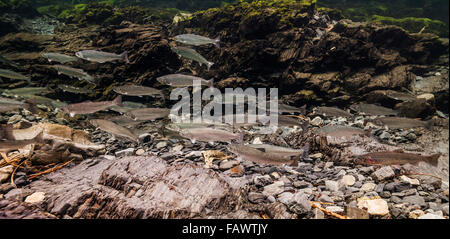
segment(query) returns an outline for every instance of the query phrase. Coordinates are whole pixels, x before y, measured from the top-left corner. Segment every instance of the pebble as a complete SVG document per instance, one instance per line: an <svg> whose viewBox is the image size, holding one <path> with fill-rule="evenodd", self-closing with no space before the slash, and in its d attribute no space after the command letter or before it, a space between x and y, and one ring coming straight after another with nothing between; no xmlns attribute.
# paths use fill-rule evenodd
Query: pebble
<svg viewBox="0 0 450 239"><path fill-rule="evenodd" d="M6 181L10 178L11 173L13 172L14 168L12 165L10 165L0 168L0 183L2 183Z"/></svg>
<svg viewBox="0 0 450 239"><path fill-rule="evenodd" d="M161 149L167 147L168 143L165 141L161 141L163 142L159 142L156 146L157 149Z"/></svg>
<svg viewBox="0 0 450 239"><path fill-rule="evenodd" d="M345 185L346 186L351 186L355 184L356 180L354 176L350 175L346 175L341 179L341 183Z"/></svg>
<svg viewBox="0 0 450 239"><path fill-rule="evenodd" d="M31 196L26 197L25 202L28 203L39 203L43 201L45 197L45 193L43 192L36 192L30 195Z"/></svg>
<svg viewBox="0 0 450 239"><path fill-rule="evenodd" d="M231 161L222 161L220 164L219 169L223 170L227 170L233 168L233 167L238 165L240 164L239 161L233 160L229 160Z"/></svg>
<svg viewBox="0 0 450 239"><path fill-rule="evenodd" d="M120 151L115 152L115 156L121 158L119 157L123 157L132 156L134 154L134 150L136 149L132 148L127 148L129 149L125 149Z"/></svg>
<svg viewBox="0 0 450 239"><path fill-rule="evenodd" d="M265 176L256 176L253 180L253 182L256 186L263 187L272 183L273 182L272 178L268 175L263 175Z"/></svg>
<svg viewBox="0 0 450 239"><path fill-rule="evenodd" d="M425 212L421 210L415 210L411 212L410 211L408 218L411 219L416 219L425 214Z"/></svg>
<svg viewBox="0 0 450 239"><path fill-rule="evenodd" d="M379 135L379 138L385 140L386 140L390 139L391 135L386 131L385 131Z"/></svg>
<svg viewBox="0 0 450 239"><path fill-rule="evenodd" d="M324 122L322 118L318 116L316 117L310 122L312 124L310 125L317 126L321 126Z"/></svg>
<svg viewBox="0 0 450 239"><path fill-rule="evenodd" d="M248 195L248 200L252 203L256 204L261 203L265 201L267 197L264 194L255 192L250 192Z"/></svg>
<svg viewBox="0 0 450 239"><path fill-rule="evenodd" d="M414 186L419 186L420 184L419 180L417 179L412 179L404 175L403 174L400 178L401 181L406 182Z"/></svg>
<svg viewBox="0 0 450 239"><path fill-rule="evenodd" d="M415 195L411 196L407 196L402 199L402 202L405 203L409 203L411 205L417 205L421 207L423 207L427 206L427 205L424 198L418 195Z"/></svg>
<svg viewBox="0 0 450 239"><path fill-rule="evenodd" d="M376 186L376 184L372 183L366 183L362 185L360 189L360 191L366 192L370 192L374 190Z"/></svg>
<svg viewBox="0 0 450 239"><path fill-rule="evenodd" d="M328 206L327 208L326 206L326 210L334 213L343 213L344 211L345 210L341 207L337 206Z"/></svg>
<svg viewBox="0 0 450 239"><path fill-rule="evenodd" d="M140 156L144 154L145 152L146 151L142 149L138 149L135 153L136 155Z"/></svg>
<svg viewBox="0 0 450 239"><path fill-rule="evenodd" d="M330 180L326 180L325 182L325 186L327 190L334 192L335 192L339 191L340 187L339 182Z"/></svg>
<svg viewBox="0 0 450 239"><path fill-rule="evenodd" d="M279 201L284 204L288 206L289 205L294 202L294 194L290 192L284 192L279 195L278 196L278 201Z"/></svg>
<svg viewBox="0 0 450 239"><path fill-rule="evenodd" d="M431 213L426 213L428 214L423 215L417 218L420 219L445 219L445 217L441 216Z"/></svg>
<svg viewBox="0 0 450 239"><path fill-rule="evenodd" d="M389 209L388 204L385 200L381 199L376 199L360 198L362 199L358 199L358 208L365 209L367 209L367 211L370 215L383 216L389 214Z"/></svg>
<svg viewBox="0 0 450 239"><path fill-rule="evenodd" d="M395 176L395 173L390 166L385 166L375 171L372 175L375 180L382 181L388 179L389 179Z"/></svg>
<svg viewBox="0 0 450 239"><path fill-rule="evenodd" d="M270 195L274 196L280 194L284 191L284 182L282 181L277 181L272 184L265 186L262 193L267 196L271 196Z"/></svg>
<svg viewBox="0 0 450 239"><path fill-rule="evenodd" d="M19 122L21 120L22 120L23 117L20 115L14 115L10 117L8 121L8 124L15 124Z"/></svg>
<svg viewBox="0 0 450 239"><path fill-rule="evenodd" d="M445 205L442 207L442 209L443 213L447 216L449 216L449 204Z"/></svg>
<svg viewBox="0 0 450 239"><path fill-rule="evenodd" d="M330 197L327 195L322 194L319 199L320 202L330 203L334 203L334 200Z"/></svg>
<svg viewBox="0 0 450 239"><path fill-rule="evenodd" d="M308 183L304 181L295 181L293 184L294 187L299 189L308 188L311 184Z"/></svg>
<svg viewBox="0 0 450 239"><path fill-rule="evenodd" d="M318 153L314 154L308 156L312 159L320 159L324 156L323 155L322 153Z"/></svg>

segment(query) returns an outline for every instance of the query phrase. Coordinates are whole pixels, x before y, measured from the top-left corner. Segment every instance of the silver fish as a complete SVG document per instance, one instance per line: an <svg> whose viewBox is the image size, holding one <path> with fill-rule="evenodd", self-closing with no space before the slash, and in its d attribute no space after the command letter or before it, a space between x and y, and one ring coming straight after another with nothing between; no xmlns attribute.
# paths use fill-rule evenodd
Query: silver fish
<svg viewBox="0 0 450 239"><path fill-rule="evenodd" d="M116 87L113 89L116 93L124 95L133 96L153 96L158 95L164 98L164 95L162 91L154 88L144 86L132 85L123 85L125 86L120 86Z"/></svg>
<svg viewBox="0 0 450 239"><path fill-rule="evenodd" d="M434 125L434 119L429 120L427 121L423 121L409 118L397 117L382 117L371 120L365 120L367 121L375 123L377 125L382 126L386 126L391 129L400 129L422 127L432 130Z"/></svg>
<svg viewBox="0 0 450 239"><path fill-rule="evenodd" d="M0 77L11 79L19 80L23 80L30 81L30 78L19 73L14 72L6 69L0 69Z"/></svg>
<svg viewBox="0 0 450 239"><path fill-rule="evenodd" d="M125 102L122 102L123 107L115 106L110 107L110 110L121 113L123 114L131 111L135 109L143 108L147 107L145 105L140 103L127 101L123 101Z"/></svg>
<svg viewBox="0 0 450 239"><path fill-rule="evenodd" d="M328 125L330 126L325 126L319 129L318 128L318 133L321 134L333 137L350 137L356 135L366 135L370 136L370 132L364 130L359 128L347 126L333 125Z"/></svg>
<svg viewBox="0 0 450 239"><path fill-rule="evenodd" d="M281 156L297 156L301 155L305 157L308 152L309 151L305 149L307 148L299 149L295 149L277 146L266 144L248 144L250 145L246 145L246 146L257 149L264 152L269 153L277 154Z"/></svg>
<svg viewBox="0 0 450 239"><path fill-rule="evenodd" d="M105 52L92 50L84 50L76 53L75 55L80 58L86 60L94 62L102 63L114 61L125 61L126 63L130 63L128 58L128 54L127 51L126 51L121 54L117 54Z"/></svg>
<svg viewBox="0 0 450 239"><path fill-rule="evenodd" d="M115 116L108 119L109 120L115 123L124 127L131 128L145 121L142 121L134 120L124 115L119 115L121 116Z"/></svg>
<svg viewBox="0 0 450 239"><path fill-rule="evenodd" d="M58 53L43 53L42 56L48 60L50 62L54 61L56 62L63 63L74 62L78 60L76 57L74 57Z"/></svg>
<svg viewBox="0 0 450 239"><path fill-rule="evenodd" d="M185 129L180 131L181 136L189 139L194 143L197 141L208 142L212 144L212 143L217 142L226 142L231 143L233 139L241 143L243 142L243 133L240 133L236 134L226 130L217 129L209 128L197 128L193 129Z"/></svg>
<svg viewBox="0 0 450 239"><path fill-rule="evenodd" d="M92 83L96 83L95 82L94 78L85 72L81 69L78 69L62 65L55 65L51 67L57 70L58 74L63 74L67 76L77 78L81 80L85 80Z"/></svg>
<svg viewBox="0 0 450 239"><path fill-rule="evenodd" d="M220 48L220 44L219 46L220 41L220 37L218 37L215 39L211 39L207 37L202 36L193 34L181 34L183 35L179 35L175 36L175 40L181 43L191 45L198 46L210 44L214 44L217 48Z"/></svg>
<svg viewBox="0 0 450 239"><path fill-rule="evenodd" d="M207 67L208 72L213 64L214 66L214 63L208 61L196 51L193 49L185 47L174 47L172 48L171 48L173 52L177 53L179 55L198 62L200 65L201 67L204 63Z"/></svg>
<svg viewBox="0 0 450 239"><path fill-rule="evenodd" d="M99 111L108 109L110 107L115 105L122 106L122 98L119 94L113 101L95 102L86 102L68 105L62 108L63 111L70 114L71 118L77 114L91 114Z"/></svg>
<svg viewBox="0 0 450 239"><path fill-rule="evenodd" d="M31 110L31 104L17 101L11 99L0 97L0 112L7 112L16 110L21 109L26 109Z"/></svg>
<svg viewBox="0 0 450 239"><path fill-rule="evenodd" d="M230 129L228 125L224 124L216 123L173 123L166 126L167 129L175 131L180 131L186 129L205 128L212 128L227 129L229 130Z"/></svg>
<svg viewBox="0 0 450 239"><path fill-rule="evenodd" d="M23 68L18 64L12 61L11 61L0 55L0 62L4 63L3 64L11 66L18 69L19 69Z"/></svg>
<svg viewBox="0 0 450 239"><path fill-rule="evenodd" d="M373 104L364 104L360 103L362 104L356 104L352 105L349 107L350 109L360 113L363 113L368 115L377 116L386 116L397 115L398 113L397 111L384 107Z"/></svg>
<svg viewBox="0 0 450 239"><path fill-rule="evenodd" d="M61 84L57 86L59 89L65 92L68 92L78 94L87 94L92 93L92 90L87 89L83 88L76 87L68 85Z"/></svg>
<svg viewBox="0 0 450 239"><path fill-rule="evenodd" d="M136 109L126 113L125 115L129 117L134 120L141 121L154 121L154 120L167 117L170 113L170 109L162 108L142 108L140 109Z"/></svg>
<svg viewBox="0 0 450 239"><path fill-rule="evenodd" d="M138 137L129 130L108 120L96 119L92 120L90 120L90 123L94 126L113 135L124 138L129 139L136 142L140 142L139 141Z"/></svg>
<svg viewBox="0 0 450 239"><path fill-rule="evenodd" d="M44 94L50 92L47 88L43 87L27 87L23 88L9 89L4 90L4 93L7 95L16 96L31 95L35 95Z"/></svg>
<svg viewBox="0 0 450 239"><path fill-rule="evenodd" d="M244 160L252 161L252 162L260 164L266 164L279 166L284 164L294 166L298 166L298 160L295 156L293 161L292 156L286 155L282 155L274 153L266 153L254 148L245 145L239 144L229 144L227 147L228 150Z"/></svg>
<svg viewBox="0 0 450 239"><path fill-rule="evenodd" d="M29 140L10 140L0 141L0 152L5 153L9 152L10 151L19 149L23 148L28 145L33 144L37 144L44 143L43 135L42 131L40 134L33 139Z"/></svg>
<svg viewBox="0 0 450 239"><path fill-rule="evenodd" d="M172 87L186 87L193 86L193 84L195 80L199 80L200 81L202 86L206 86L213 87L213 79L209 80L206 80L202 78L194 76L179 74L169 74L171 75L167 75L160 77L156 78L158 79L156 80L162 84L168 85Z"/></svg>
<svg viewBox="0 0 450 239"><path fill-rule="evenodd" d="M313 114L317 115L321 115L327 117L339 117L352 118L353 116L353 115L341 109L334 107L317 107L313 110Z"/></svg>

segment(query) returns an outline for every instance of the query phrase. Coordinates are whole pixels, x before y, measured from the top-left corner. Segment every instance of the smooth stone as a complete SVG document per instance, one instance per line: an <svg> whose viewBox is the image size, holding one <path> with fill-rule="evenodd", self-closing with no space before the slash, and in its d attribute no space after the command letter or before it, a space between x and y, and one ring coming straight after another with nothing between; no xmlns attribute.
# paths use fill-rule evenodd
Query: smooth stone
<svg viewBox="0 0 450 239"><path fill-rule="evenodd" d="M385 200L381 199L366 199L358 202L358 207L362 209L367 209L367 211L370 215L383 216L389 214L389 209L388 204Z"/></svg>
<svg viewBox="0 0 450 239"><path fill-rule="evenodd" d="M1 168L0 169L0 183L2 183L6 181L10 178L11 173L13 172L14 168L12 165L9 165L5 166Z"/></svg>
<svg viewBox="0 0 450 239"><path fill-rule="evenodd" d="M325 182L325 186L327 190L334 192L335 192L339 191L340 187L339 182L330 180L326 180Z"/></svg>
<svg viewBox="0 0 450 239"><path fill-rule="evenodd" d="M354 176L350 175L344 175L342 179L341 180L342 183L346 186L351 186L355 184L356 180Z"/></svg>
<svg viewBox="0 0 450 239"><path fill-rule="evenodd" d="M374 190L376 186L376 184L372 183L366 183L362 185L360 189L361 191L366 192L370 192Z"/></svg>
<svg viewBox="0 0 450 239"><path fill-rule="evenodd" d="M372 174L374 178L375 179L379 181L383 181L384 180L389 179L395 176L395 173L390 166L386 166L377 170Z"/></svg>
<svg viewBox="0 0 450 239"><path fill-rule="evenodd" d="M282 203L288 206L289 205L294 202L294 194L290 192L284 192L280 194L277 199Z"/></svg>
<svg viewBox="0 0 450 239"><path fill-rule="evenodd" d="M421 210L415 210L411 212L410 211L408 218L411 219L416 219L425 214L425 212Z"/></svg>
<svg viewBox="0 0 450 239"><path fill-rule="evenodd" d="M167 147L168 143L166 141L161 141L163 142L159 142L157 145L156 143L156 148L159 149L161 149Z"/></svg>
<svg viewBox="0 0 450 239"><path fill-rule="evenodd" d="M407 196L402 199L402 202L405 203L409 203L411 205L417 205L421 207L423 207L427 206L424 198L420 196L416 195L412 195L414 196Z"/></svg>
<svg viewBox="0 0 450 239"><path fill-rule="evenodd" d="M265 186L262 193L265 195L270 196L270 195L274 196L280 194L284 191L284 182L282 181L277 181L272 184Z"/></svg>
<svg viewBox="0 0 450 239"><path fill-rule="evenodd" d="M341 207L337 206L329 206L325 208L328 211L335 213L343 213L344 211L345 210Z"/></svg>
<svg viewBox="0 0 450 239"><path fill-rule="evenodd" d="M134 153L138 156L140 156L144 154L145 152L145 150L141 149L139 149Z"/></svg>
<svg viewBox="0 0 450 239"><path fill-rule="evenodd" d="M115 152L115 156L118 157L123 157L132 156L134 154L134 150L136 149L133 148L127 148L129 149L125 149L120 151Z"/></svg>
<svg viewBox="0 0 450 239"><path fill-rule="evenodd" d="M45 197L45 193L43 192L36 192L30 195L31 196L26 197L25 202L28 203L39 203L43 201Z"/></svg>
<svg viewBox="0 0 450 239"><path fill-rule="evenodd" d="M418 219L446 219L445 217L430 213L428 213L422 216L418 217Z"/></svg>

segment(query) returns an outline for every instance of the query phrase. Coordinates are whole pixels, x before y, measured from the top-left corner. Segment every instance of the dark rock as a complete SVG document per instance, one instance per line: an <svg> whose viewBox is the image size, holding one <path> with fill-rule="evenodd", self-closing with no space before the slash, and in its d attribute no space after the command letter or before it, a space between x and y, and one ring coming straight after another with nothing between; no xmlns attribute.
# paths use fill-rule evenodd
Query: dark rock
<svg viewBox="0 0 450 239"><path fill-rule="evenodd" d="M256 204L264 202L267 197L263 194L261 193L250 192L248 195L248 200L251 202Z"/></svg>
<svg viewBox="0 0 450 239"><path fill-rule="evenodd" d="M421 197L418 195L415 195L411 196L407 196L403 198L402 202L405 203L409 203L411 205L417 205L421 207L426 207L427 205L423 197Z"/></svg>
<svg viewBox="0 0 450 239"><path fill-rule="evenodd" d="M393 191L396 192L401 192L405 190L407 190L411 188L411 184L407 182L403 181L399 182L394 183L394 186Z"/></svg>

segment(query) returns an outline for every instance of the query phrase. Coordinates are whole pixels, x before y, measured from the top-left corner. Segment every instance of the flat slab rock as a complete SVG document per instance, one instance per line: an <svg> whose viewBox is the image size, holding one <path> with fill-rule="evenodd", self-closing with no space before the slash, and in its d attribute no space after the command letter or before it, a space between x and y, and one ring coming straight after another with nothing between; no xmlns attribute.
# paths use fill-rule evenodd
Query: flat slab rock
<svg viewBox="0 0 450 239"><path fill-rule="evenodd" d="M21 218L28 214L37 217L81 218L220 218L227 214L234 218L234 212L239 211L239 218L251 218L256 216L248 213L243 207L245 198L240 188L247 183L244 178L231 178L219 174L210 169L183 163L175 165L169 165L161 159L151 156L146 157L125 157L113 161L102 159L88 159L71 168L64 168L37 181L33 182L24 188L11 190L0 203L0 218ZM46 194L43 202L33 205L23 202L25 198L35 192L42 192ZM36 208L40 208L40 212L36 212ZM27 213L28 209L33 211Z"/></svg>

